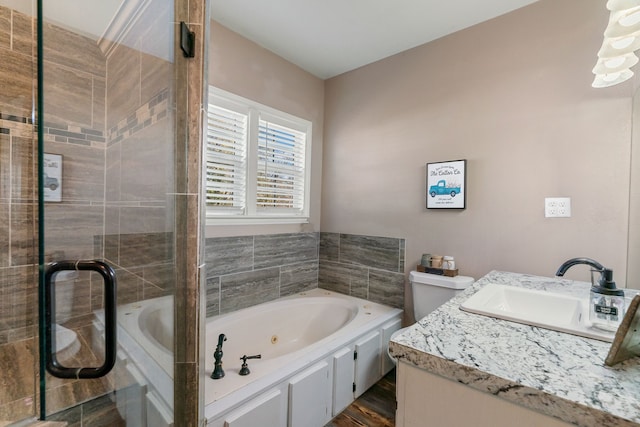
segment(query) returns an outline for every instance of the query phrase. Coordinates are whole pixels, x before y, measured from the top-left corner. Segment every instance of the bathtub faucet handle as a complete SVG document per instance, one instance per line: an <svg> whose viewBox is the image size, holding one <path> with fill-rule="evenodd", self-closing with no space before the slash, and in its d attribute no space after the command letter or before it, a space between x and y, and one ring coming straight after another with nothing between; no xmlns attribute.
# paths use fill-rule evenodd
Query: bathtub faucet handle
<svg viewBox="0 0 640 427"><path fill-rule="evenodd" d="M243 375L244 376L250 374L250 371L246 362L249 359L261 359L261 355L260 354L258 355L248 356L244 355L244 356L240 358L243 362L241 369L239 372L239 375Z"/></svg>
<svg viewBox="0 0 640 427"><path fill-rule="evenodd" d="M214 369L211 375L211 379L219 379L224 377L225 373L222 367L222 362L223 352L222 350L223 342L227 340L225 334L220 334L218 338L218 344L214 353Z"/></svg>

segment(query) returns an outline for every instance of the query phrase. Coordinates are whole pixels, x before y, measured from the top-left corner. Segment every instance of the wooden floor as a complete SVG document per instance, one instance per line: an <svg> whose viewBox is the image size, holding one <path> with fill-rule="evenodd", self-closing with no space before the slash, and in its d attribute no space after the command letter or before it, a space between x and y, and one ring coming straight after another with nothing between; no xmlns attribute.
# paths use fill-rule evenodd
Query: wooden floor
<svg viewBox="0 0 640 427"><path fill-rule="evenodd" d="M394 427L395 423L396 398L395 391L396 393L395 368L382 379L362 395L341 413L324 427L350 427L354 426L369 427Z"/></svg>

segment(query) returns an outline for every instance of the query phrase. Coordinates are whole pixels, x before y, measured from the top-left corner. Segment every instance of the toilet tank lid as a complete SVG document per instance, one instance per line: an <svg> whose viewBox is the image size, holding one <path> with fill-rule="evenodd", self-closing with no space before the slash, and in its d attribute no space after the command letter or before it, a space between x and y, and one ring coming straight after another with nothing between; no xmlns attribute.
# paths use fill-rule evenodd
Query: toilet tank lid
<svg viewBox="0 0 640 427"><path fill-rule="evenodd" d="M455 289L465 289L471 285L474 281L473 277L463 276L458 276L452 277L412 271L410 273L410 282L430 285Z"/></svg>

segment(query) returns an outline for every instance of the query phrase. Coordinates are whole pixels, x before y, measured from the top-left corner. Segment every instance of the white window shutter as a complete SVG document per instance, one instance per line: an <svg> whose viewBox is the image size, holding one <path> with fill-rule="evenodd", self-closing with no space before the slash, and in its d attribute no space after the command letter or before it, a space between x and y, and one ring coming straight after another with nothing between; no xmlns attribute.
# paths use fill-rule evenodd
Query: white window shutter
<svg viewBox="0 0 640 427"><path fill-rule="evenodd" d="M234 215L244 215L246 207L246 180L247 158L247 126L248 119L247 115L209 104L208 109L208 121L206 167L206 200L208 211L215 214Z"/></svg>
<svg viewBox="0 0 640 427"><path fill-rule="evenodd" d="M305 180L305 172L306 160L305 156L306 142L306 134L297 130L265 120L260 119L258 133L258 154L256 198L258 211L277 214L284 213L299 215L304 212Z"/></svg>

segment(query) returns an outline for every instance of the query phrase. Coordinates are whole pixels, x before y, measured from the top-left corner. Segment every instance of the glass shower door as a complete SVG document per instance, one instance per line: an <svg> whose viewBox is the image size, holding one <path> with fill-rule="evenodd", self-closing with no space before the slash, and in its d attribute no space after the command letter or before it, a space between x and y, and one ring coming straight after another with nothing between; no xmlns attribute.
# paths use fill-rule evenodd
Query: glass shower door
<svg viewBox="0 0 640 427"><path fill-rule="evenodd" d="M39 224L40 308L40 418L88 425L128 425L159 426L172 424L173 392L173 338L174 248L174 138L174 0L96 0L80 2L41 0L41 20L36 20L39 37L38 49L40 70L38 130Z"/></svg>

